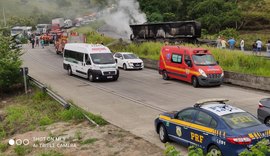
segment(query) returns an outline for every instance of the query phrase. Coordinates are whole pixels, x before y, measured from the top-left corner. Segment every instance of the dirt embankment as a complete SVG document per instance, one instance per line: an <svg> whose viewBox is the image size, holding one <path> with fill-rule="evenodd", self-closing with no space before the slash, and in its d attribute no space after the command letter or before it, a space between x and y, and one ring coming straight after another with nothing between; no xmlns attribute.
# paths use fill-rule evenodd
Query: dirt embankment
<svg viewBox="0 0 270 156"><path fill-rule="evenodd" d="M27 132L22 134L16 134L12 136L8 139L3 140L2 143L8 144L9 139L20 140L24 140L27 144L29 139L29 144L24 146L25 155L37 155L57 153L60 155L71 156L111 156L115 155L126 156L162 156L162 150L158 147L146 141L141 138L136 136L113 125L109 124L105 126L97 127L92 126L87 122L83 122L78 124L63 122L59 122L48 126L44 129L41 127L36 130ZM7 147L9 148L1 154L8 155L20 155L16 150L16 145Z"/></svg>
<svg viewBox="0 0 270 156"><path fill-rule="evenodd" d="M91 117L103 126L95 126L87 121L85 119L83 114L79 109L71 108L68 110L63 109L60 105L41 91L34 90L28 95L14 95L2 97L0 99L0 156L4 155L11 156L22 156L26 155L33 156L111 156L115 155L126 156L162 156L163 150L156 146L120 128L108 123L101 117L91 114Z"/></svg>

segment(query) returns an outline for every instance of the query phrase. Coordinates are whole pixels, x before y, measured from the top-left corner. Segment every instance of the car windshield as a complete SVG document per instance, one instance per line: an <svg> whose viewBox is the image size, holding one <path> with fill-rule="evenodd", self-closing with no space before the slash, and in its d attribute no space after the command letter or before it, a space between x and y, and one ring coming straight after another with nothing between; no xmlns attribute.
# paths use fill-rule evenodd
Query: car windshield
<svg viewBox="0 0 270 156"><path fill-rule="evenodd" d="M114 64L115 62L115 61L112 54L110 53L96 53L94 54L90 54L92 61L96 64Z"/></svg>
<svg viewBox="0 0 270 156"><path fill-rule="evenodd" d="M126 59L137 59L138 57L134 54L123 54L123 57Z"/></svg>
<svg viewBox="0 0 270 156"><path fill-rule="evenodd" d="M217 64L213 56L209 54L197 54L192 56L194 64L196 64L198 66L213 66Z"/></svg>
<svg viewBox="0 0 270 156"><path fill-rule="evenodd" d="M23 31L23 29L12 29L11 31L13 34L22 33Z"/></svg>
<svg viewBox="0 0 270 156"><path fill-rule="evenodd" d="M37 28L44 28L46 26L44 25L38 25Z"/></svg>
<svg viewBox="0 0 270 156"><path fill-rule="evenodd" d="M242 112L240 113L235 113L224 115L222 117L223 119L227 124L230 128L235 129L245 128L259 125L262 123L260 121L250 114L246 112Z"/></svg>

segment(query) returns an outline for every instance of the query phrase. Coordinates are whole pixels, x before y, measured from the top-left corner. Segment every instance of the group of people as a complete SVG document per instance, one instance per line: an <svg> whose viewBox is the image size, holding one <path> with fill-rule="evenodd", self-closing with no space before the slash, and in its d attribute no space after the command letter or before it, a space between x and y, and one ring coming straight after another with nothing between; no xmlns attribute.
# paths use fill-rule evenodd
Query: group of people
<svg viewBox="0 0 270 156"><path fill-rule="evenodd" d="M217 48L224 49L226 49L227 44L228 45L230 50L234 50L236 46L236 40L234 38L230 38L230 39L226 41L223 37L218 36L217 40L216 41ZM262 49L263 45L263 42L259 39L255 41L254 42L252 45L253 50L253 54L255 54L259 53L260 56L261 54ZM242 38L239 44L240 49L241 51L245 51L245 42ZM265 46L266 46L266 50L269 56L270 56L270 39Z"/></svg>
<svg viewBox="0 0 270 156"><path fill-rule="evenodd" d="M40 44L42 48L44 48L44 44L45 42L43 38L41 37L32 35L30 38L30 43L32 44L32 48L34 48L38 46L38 48Z"/></svg>
<svg viewBox="0 0 270 156"><path fill-rule="evenodd" d="M225 37L220 37L219 35L216 41L217 47L217 48L224 49L226 49L227 44L228 45L230 50L234 50L236 44L236 40L234 38L230 38L227 42L224 38ZM244 50L244 46L245 44L243 38L240 43L240 48L243 52Z"/></svg>

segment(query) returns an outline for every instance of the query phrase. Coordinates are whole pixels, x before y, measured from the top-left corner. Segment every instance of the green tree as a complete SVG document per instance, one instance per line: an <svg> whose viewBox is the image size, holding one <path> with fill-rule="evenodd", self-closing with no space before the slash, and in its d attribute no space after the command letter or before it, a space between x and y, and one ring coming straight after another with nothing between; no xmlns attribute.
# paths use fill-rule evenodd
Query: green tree
<svg viewBox="0 0 270 156"><path fill-rule="evenodd" d="M156 12L152 13L149 17L148 15L148 21L153 22L162 22L163 21L163 17L160 13Z"/></svg>
<svg viewBox="0 0 270 156"><path fill-rule="evenodd" d="M170 13L164 13L163 15L163 19L165 22L168 21L174 21L176 19L176 15L174 13L168 12Z"/></svg>
<svg viewBox="0 0 270 156"><path fill-rule="evenodd" d="M10 37L6 37L1 34L3 33L0 33L0 92L2 92L6 91L15 84L19 83L21 79L20 76L19 69L22 63L21 58L20 60L21 51L20 49L14 48L11 45L12 41Z"/></svg>
<svg viewBox="0 0 270 156"><path fill-rule="evenodd" d="M219 31L229 26L233 27L237 21L240 21L241 17L240 12L236 9L238 9L236 4L231 2L227 2L223 0L206 0L201 2L194 4L194 7L190 7L190 11L188 13L190 17L194 19L198 19L202 23L203 27L208 28L208 31L214 33Z"/></svg>
<svg viewBox="0 0 270 156"><path fill-rule="evenodd" d="M11 16L7 21L8 25L12 27L13 26L30 26L34 27L36 23L34 19L33 18L29 18L16 16Z"/></svg>

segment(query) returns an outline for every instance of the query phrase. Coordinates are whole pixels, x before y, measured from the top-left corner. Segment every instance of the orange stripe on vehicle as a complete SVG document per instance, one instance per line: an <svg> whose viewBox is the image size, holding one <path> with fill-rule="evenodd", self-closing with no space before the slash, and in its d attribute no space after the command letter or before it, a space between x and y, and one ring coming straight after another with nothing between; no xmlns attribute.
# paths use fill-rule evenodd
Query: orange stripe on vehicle
<svg viewBox="0 0 270 156"><path fill-rule="evenodd" d="M197 129L203 131L213 134L214 134L215 129L214 131L214 129L199 125L191 123L177 119L172 119L169 117L162 115L160 115L160 119L161 119L174 123L185 126L189 126L191 128Z"/></svg>
<svg viewBox="0 0 270 156"><path fill-rule="evenodd" d="M175 70L181 72L185 72L187 71L183 68L175 67L167 65L163 55L161 50L161 54L160 54L162 59L162 63L163 62L166 69L170 69ZM201 74L199 72L192 70L191 70L188 72L196 76L200 76Z"/></svg>

